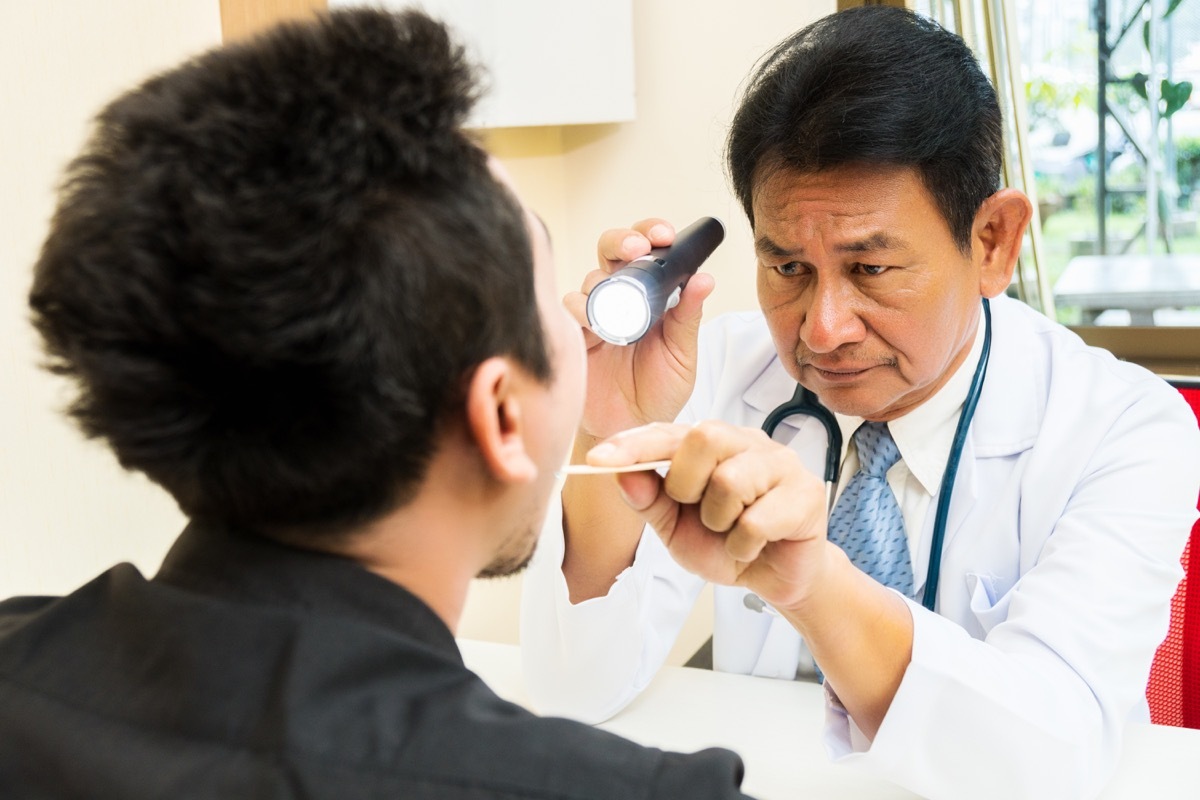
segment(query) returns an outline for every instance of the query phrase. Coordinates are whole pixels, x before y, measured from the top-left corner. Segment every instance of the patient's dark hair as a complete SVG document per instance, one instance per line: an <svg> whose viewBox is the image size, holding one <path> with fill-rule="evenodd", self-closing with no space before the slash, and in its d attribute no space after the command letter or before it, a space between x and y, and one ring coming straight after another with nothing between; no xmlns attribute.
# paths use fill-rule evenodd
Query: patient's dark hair
<svg viewBox="0 0 1200 800"><path fill-rule="evenodd" d="M928 19L900 8L864 6L826 16L786 39L765 56L750 76L728 138L726 156L733 188L753 226L753 191L780 169L808 173L849 165L892 165L916 168L961 250L968 250L974 217L984 200L999 188L1002 153L1002 123L995 92L964 41Z"/></svg>
<svg viewBox="0 0 1200 800"><path fill-rule="evenodd" d="M323 535L369 521L410 499L446 422L461 411L463 386L475 366L492 355L509 355L539 380L550 380L550 366L535 298L532 253L521 206L489 170L486 154L461 128L478 94L475 71L441 25L418 13L354 10L279 27L256 39L209 52L121 96L99 114L89 146L69 167L49 234L36 267L30 302L53 371L74 377L80 391L70 411L87 435L106 439L124 467L143 472L170 492L187 515L250 530Z"/></svg>

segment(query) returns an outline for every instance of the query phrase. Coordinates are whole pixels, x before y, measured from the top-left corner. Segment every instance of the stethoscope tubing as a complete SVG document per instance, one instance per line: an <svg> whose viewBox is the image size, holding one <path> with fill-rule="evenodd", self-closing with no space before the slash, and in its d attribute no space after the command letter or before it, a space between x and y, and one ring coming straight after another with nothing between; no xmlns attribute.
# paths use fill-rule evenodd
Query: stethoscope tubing
<svg viewBox="0 0 1200 800"><path fill-rule="evenodd" d="M990 355L992 324L989 301L985 297L982 302L985 322L984 338L979 361L974 373L955 432L947 464L939 490L926 580L922 601L924 608L934 611L940 574L941 558L953 488L967 437L983 387ZM832 494L840 476L840 461L843 441L840 428L833 414L820 403L814 392L798 385L792 397L768 414L761 428L770 437L784 419L798 415L808 416L817 420L825 429L827 437L827 449L824 477L826 485L826 502L828 510L832 501Z"/></svg>
<svg viewBox="0 0 1200 800"><path fill-rule="evenodd" d="M953 488L964 448L969 427L973 419L982 390L989 360L992 330L989 299L983 298L983 309L985 320L985 329L980 358L970 385L958 423L940 488L930 549L930 554L922 605L930 611L934 610L940 574L941 558Z"/></svg>

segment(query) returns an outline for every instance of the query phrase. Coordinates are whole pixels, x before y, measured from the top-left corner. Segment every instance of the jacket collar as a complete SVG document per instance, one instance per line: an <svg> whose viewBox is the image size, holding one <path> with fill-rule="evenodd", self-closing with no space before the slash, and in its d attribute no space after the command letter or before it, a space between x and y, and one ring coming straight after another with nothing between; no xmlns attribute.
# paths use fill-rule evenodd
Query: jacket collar
<svg viewBox="0 0 1200 800"><path fill-rule="evenodd" d="M193 521L185 528L168 553L154 581L226 601L274 607L300 613L343 617L350 621L376 625L419 641L461 664L461 656L451 631L429 607L406 589L375 574L350 559L286 545L252 534L233 531L221 526Z"/></svg>

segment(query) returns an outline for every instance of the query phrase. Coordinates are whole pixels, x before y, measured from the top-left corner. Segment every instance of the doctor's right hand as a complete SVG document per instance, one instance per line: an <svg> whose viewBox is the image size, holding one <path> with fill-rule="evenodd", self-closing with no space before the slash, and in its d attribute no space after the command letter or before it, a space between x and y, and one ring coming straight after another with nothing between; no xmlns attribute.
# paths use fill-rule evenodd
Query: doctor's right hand
<svg viewBox="0 0 1200 800"><path fill-rule="evenodd" d="M587 397L580 432L597 441L620 431L653 422L668 422L674 420L690 396L695 381L698 333L703 303L716 284L710 274L699 272L688 281L677 304L639 341L629 345L613 345L599 338L588 327L586 310L587 296L596 285L630 261L649 252L654 247L668 246L674 239L675 229L664 220L652 218L637 223L631 228L605 230L598 242L599 268L586 275L581 291L569 293L564 299L565 306L583 328L588 355Z"/></svg>

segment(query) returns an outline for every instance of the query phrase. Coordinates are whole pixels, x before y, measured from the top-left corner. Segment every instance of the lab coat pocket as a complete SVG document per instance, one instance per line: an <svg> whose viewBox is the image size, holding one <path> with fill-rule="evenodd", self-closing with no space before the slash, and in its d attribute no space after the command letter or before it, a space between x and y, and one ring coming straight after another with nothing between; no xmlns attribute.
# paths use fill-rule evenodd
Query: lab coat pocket
<svg viewBox="0 0 1200 800"><path fill-rule="evenodd" d="M970 609L979 624L982 636L986 637L993 627L1007 618L1012 592L1006 592L998 597L997 579L993 576L981 573L966 573L967 588L970 598Z"/></svg>

